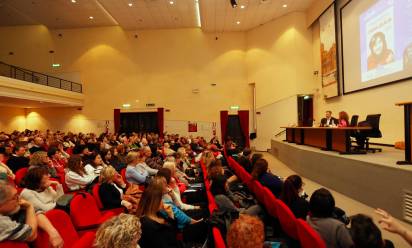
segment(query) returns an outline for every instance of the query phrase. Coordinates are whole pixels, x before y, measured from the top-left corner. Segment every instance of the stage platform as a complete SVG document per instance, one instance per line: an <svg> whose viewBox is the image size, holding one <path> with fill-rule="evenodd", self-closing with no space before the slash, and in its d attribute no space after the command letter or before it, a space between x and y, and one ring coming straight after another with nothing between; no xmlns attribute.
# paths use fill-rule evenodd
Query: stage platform
<svg viewBox="0 0 412 248"><path fill-rule="evenodd" d="M318 183L346 195L371 207L379 207L387 210L398 218L411 222L412 209L407 212L409 218L405 218L404 211L405 193L412 201L412 165L407 165L400 166L395 163L404 159L404 151L395 149L391 147L379 147L384 150L380 153L369 153L365 155L340 155L339 153L331 151L323 151L318 148L295 144L282 141L283 140L272 139L270 152L277 158L297 173Z"/></svg>

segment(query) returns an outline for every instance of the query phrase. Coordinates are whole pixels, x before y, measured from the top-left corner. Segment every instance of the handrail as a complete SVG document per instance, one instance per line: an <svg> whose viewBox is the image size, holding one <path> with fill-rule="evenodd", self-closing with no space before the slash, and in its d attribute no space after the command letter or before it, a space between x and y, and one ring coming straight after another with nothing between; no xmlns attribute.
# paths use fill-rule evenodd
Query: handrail
<svg viewBox="0 0 412 248"><path fill-rule="evenodd" d="M17 79L33 83L61 89L79 93L82 93L82 84L52 76L19 67L5 63L0 61L0 76L3 76Z"/></svg>

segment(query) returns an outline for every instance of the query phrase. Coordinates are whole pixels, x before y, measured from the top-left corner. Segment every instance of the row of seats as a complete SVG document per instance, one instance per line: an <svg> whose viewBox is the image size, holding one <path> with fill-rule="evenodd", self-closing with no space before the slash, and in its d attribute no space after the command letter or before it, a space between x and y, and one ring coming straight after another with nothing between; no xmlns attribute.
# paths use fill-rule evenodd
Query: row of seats
<svg viewBox="0 0 412 248"><path fill-rule="evenodd" d="M269 189L261 185L259 181L253 179L251 175L231 157L225 156L229 165L234 171L237 176L253 193L258 201L262 204L270 215L278 219L283 230L288 236L300 242L302 248L311 248L315 247L320 248L326 248L325 243L317 232L310 227L307 222L301 219L297 219L287 205L281 200L276 198Z"/></svg>
<svg viewBox="0 0 412 248"><path fill-rule="evenodd" d="M207 195L208 201L208 206L210 214L212 214L218 208L215 202L214 197L210 191L210 184L209 180L207 176L207 169L202 159L200 163L203 174L205 187ZM213 227L212 231L213 235L215 248L226 248L225 242L222 236L220 231L217 227Z"/></svg>

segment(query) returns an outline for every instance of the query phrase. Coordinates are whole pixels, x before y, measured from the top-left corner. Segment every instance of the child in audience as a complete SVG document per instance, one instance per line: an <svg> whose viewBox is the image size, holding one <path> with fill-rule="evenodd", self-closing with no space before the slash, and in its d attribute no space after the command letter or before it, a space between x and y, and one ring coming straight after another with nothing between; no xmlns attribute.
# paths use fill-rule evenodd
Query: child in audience
<svg viewBox="0 0 412 248"><path fill-rule="evenodd" d="M290 175L285 181L283 185L282 193L280 199L287 205L288 205L291 210L294 214L296 218L300 218L305 220L307 215L309 211L309 202L304 198L305 194L303 190L303 185L302 178L297 175Z"/></svg>
<svg viewBox="0 0 412 248"><path fill-rule="evenodd" d="M142 234L141 228L141 224L138 217L134 215L126 214L121 214L106 221L100 226L96 233L95 246L98 248L112 248L116 247L127 248L139 248L138 243Z"/></svg>
<svg viewBox="0 0 412 248"><path fill-rule="evenodd" d="M41 211L46 212L56 207L56 203L59 198L64 195L63 188L61 184L56 181L51 181L50 176L47 169L42 167L38 167L32 169L28 171L23 180L23 184L24 188L21 193L21 197L26 200L32 203L36 211ZM51 187L54 186L56 190Z"/></svg>
<svg viewBox="0 0 412 248"><path fill-rule="evenodd" d="M343 223L336 219L332 217L335 210L335 201L331 193L326 189L322 188L315 191L312 195L310 199L309 207L311 212L311 216L308 216L307 220L308 224L318 232L325 242L327 247L330 248L340 247L343 248L350 248L354 245L349 231Z"/></svg>

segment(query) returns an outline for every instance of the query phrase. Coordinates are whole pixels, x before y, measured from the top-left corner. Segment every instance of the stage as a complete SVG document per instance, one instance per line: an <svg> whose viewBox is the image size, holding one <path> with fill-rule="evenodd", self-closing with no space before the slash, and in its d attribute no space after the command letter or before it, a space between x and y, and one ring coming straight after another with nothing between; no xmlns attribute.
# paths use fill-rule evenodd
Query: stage
<svg viewBox="0 0 412 248"><path fill-rule="evenodd" d="M412 201L412 165L406 165L400 166L395 163L404 159L404 151L395 149L391 147L379 147L384 150L380 153L369 153L365 155L341 155L337 152L331 151L324 151L318 148L286 142L276 139L272 139L270 152L277 158L297 173L316 182L346 195L371 207L379 207L387 210L400 219L404 219L404 213L405 191L409 196L409 200ZM412 217L412 210L409 210L407 216Z"/></svg>

